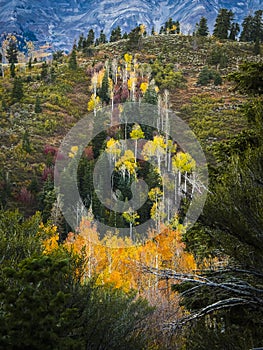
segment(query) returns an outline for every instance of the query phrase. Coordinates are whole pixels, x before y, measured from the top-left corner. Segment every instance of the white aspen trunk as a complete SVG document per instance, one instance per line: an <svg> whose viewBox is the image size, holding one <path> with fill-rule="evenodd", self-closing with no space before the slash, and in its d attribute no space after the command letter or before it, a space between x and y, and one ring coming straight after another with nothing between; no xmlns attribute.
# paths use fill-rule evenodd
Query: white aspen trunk
<svg viewBox="0 0 263 350"><path fill-rule="evenodd" d="M178 174L178 198L180 202L180 195L181 181L181 171L179 171Z"/></svg>
<svg viewBox="0 0 263 350"><path fill-rule="evenodd" d="M135 164L137 164L137 151L138 141L139 140L135 139Z"/></svg>
<svg viewBox="0 0 263 350"><path fill-rule="evenodd" d="M168 152L168 170L170 173L171 167L171 149L169 149Z"/></svg>
<svg viewBox="0 0 263 350"><path fill-rule="evenodd" d="M133 81L132 84L132 101L135 102L135 81Z"/></svg>
<svg viewBox="0 0 263 350"><path fill-rule="evenodd" d="M187 192L187 172L185 172L184 183L184 190L186 194Z"/></svg>
<svg viewBox="0 0 263 350"><path fill-rule="evenodd" d="M175 203L177 206L177 192L178 194L177 187L177 179L178 175L176 172L174 175L175 180L174 181L174 195Z"/></svg>
<svg viewBox="0 0 263 350"><path fill-rule="evenodd" d="M88 276L90 280L91 277L91 249L90 236L89 238L89 251L88 255L89 253L88 268Z"/></svg>
<svg viewBox="0 0 263 350"><path fill-rule="evenodd" d="M159 269L158 252L155 257L155 267L157 271ZM158 289L158 277L156 274L156 292Z"/></svg>
<svg viewBox="0 0 263 350"><path fill-rule="evenodd" d="M114 91L112 88L111 97L111 117L113 117L114 103ZM112 119L111 122L112 124Z"/></svg>
<svg viewBox="0 0 263 350"><path fill-rule="evenodd" d="M167 205L167 219L169 223L170 220L170 198L168 198Z"/></svg>
<svg viewBox="0 0 263 350"><path fill-rule="evenodd" d="M133 243L133 239L132 228L132 222L130 222L130 238Z"/></svg>

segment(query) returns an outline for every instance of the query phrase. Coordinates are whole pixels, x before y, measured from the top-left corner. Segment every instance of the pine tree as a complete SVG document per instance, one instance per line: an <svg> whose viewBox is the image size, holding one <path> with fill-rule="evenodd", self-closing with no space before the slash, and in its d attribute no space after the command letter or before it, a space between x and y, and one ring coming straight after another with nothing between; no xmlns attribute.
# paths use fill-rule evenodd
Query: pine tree
<svg viewBox="0 0 263 350"><path fill-rule="evenodd" d="M11 38L9 41L7 49L7 58L9 63L18 63L18 57L17 59L18 52L16 40L15 38Z"/></svg>
<svg viewBox="0 0 263 350"><path fill-rule="evenodd" d="M94 44L95 34L94 35L94 30L92 29L90 29L88 33L87 39L86 42L87 47L88 47Z"/></svg>
<svg viewBox="0 0 263 350"><path fill-rule="evenodd" d="M41 80L46 80L48 76L48 64L45 62L44 62L41 67Z"/></svg>
<svg viewBox="0 0 263 350"><path fill-rule="evenodd" d="M237 23L232 23L230 29L229 39L232 40L236 40L236 36L237 36L240 30L239 24Z"/></svg>
<svg viewBox="0 0 263 350"><path fill-rule="evenodd" d="M173 21L172 18L169 18L168 21L165 22L164 28L162 27L161 26L160 34L164 33L167 34L179 34L180 32L180 25L179 21Z"/></svg>
<svg viewBox="0 0 263 350"><path fill-rule="evenodd" d="M260 46L260 42L258 38L257 38L254 45L253 51L255 55L260 55L261 51Z"/></svg>
<svg viewBox="0 0 263 350"><path fill-rule="evenodd" d="M240 65L239 71L229 74L228 79L234 81L236 85L236 89L242 92L243 93L247 93L257 95L262 95L263 93L263 63L259 62L245 62Z"/></svg>
<svg viewBox="0 0 263 350"><path fill-rule="evenodd" d="M178 20L175 22L176 30L176 34L180 34L180 22Z"/></svg>
<svg viewBox="0 0 263 350"><path fill-rule="evenodd" d="M196 35L199 36L208 36L209 32L207 24L207 19L205 17L201 17L201 18L198 24L197 25Z"/></svg>
<svg viewBox="0 0 263 350"><path fill-rule="evenodd" d="M34 108L35 113L40 113L42 112L41 103L40 105L40 100L39 96L36 97L35 106L35 110Z"/></svg>
<svg viewBox="0 0 263 350"><path fill-rule="evenodd" d="M28 69L31 70L32 68L32 57L30 57L28 63Z"/></svg>
<svg viewBox="0 0 263 350"><path fill-rule="evenodd" d="M53 53L53 60L58 62L62 63L63 55L63 50L57 50L57 51Z"/></svg>
<svg viewBox="0 0 263 350"><path fill-rule="evenodd" d="M78 51L84 50L83 49L83 43L85 39L83 34L81 34L78 41L78 46L77 47Z"/></svg>
<svg viewBox="0 0 263 350"><path fill-rule="evenodd" d="M142 100L143 102L155 105L157 105L158 100L158 96L156 90L153 88L155 87L149 86L144 95Z"/></svg>
<svg viewBox="0 0 263 350"><path fill-rule="evenodd" d="M11 62L10 67L10 73L11 77L13 77L14 78L16 74L15 71L15 63L13 62Z"/></svg>
<svg viewBox="0 0 263 350"><path fill-rule="evenodd" d="M263 41L263 26L262 17L263 11L261 10L259 10L255 12L252 23L252 39L255 43L257 39L260 43L261 42Z"/></svg>
<svg viewBox="0 0 263 350"><path fill-rule="evenodd" d="M98 92L99 97L100 97L103 102L108 103L110 101L109 92L109 84L108 73L106 70L105 73L103 77L102 82L101 88Z"/></svg>
<svg viewBox="0 0 263 350"><path fill-rule="evenodd" d="M106 37L106 36L103 31L102 29L100 32L99 40L99 44L103 44L107 42Z"/></svg>
<svg viewBox="0 0 263 350"><path fill-rule="evenodd" d="M13 85L12 94L12 100L15 102L17 102L21 100L23 96L23 86L22 79L19 77L15 77Z"/></svg>
<svg viewBox="0 0 263 350"><path fill-rule="evenodd" d="M110 38L110 42L115 42L121 39L122 37L121 33L121 29L119 25L118 27L112 30Z"/></svg>
<svg viewBox="0 0 263 350"><path fill-rule="evenodd" d="M220 9L217 17L216 20L214 27L213 35L219 39L228 39L228 32L230 31L231 27L231 23L234 17L234 15L232 11L224 8L222 9Z"/></svg>
<svg viewBox="0 0 263 350"><path fill-rule="evenodd" d="M128 35L128 40L129 38L127 45L127 50L138 49L140 45L141 39L141 35L140 26L135 27L137 28L132 29L132 30Z"/></svg>
<svg viewBox="0 0 263 350"><path fill-rule="evenodd" d="M159 34L165 34L165 30L163 26L161 26L160 29Z"/></svg>
<svg viewBox="0 0 263 350"><path fill-rule="evenodd" d="M22 149L28 153L30 153L32 149L31 146L30 140L29 138L29 134L27 130L26 130L23 135L22 140Z"/></svg>
<svg viewBox="0 0 263 350"><path fill-rule="evenodd" d="M249 16L245 17L242 23L242 29L243 27L240 37L240 41L249 42L253 41L253 16L251 15L247 15Z"/></svg>
<svg viewBox="0 0 263 350"><path fill-rule="evenodd" d="M69 59L68 65L69 69L74 70L78 69L77 68L77 60L76 51L76 47L74 46Z"/></svg>

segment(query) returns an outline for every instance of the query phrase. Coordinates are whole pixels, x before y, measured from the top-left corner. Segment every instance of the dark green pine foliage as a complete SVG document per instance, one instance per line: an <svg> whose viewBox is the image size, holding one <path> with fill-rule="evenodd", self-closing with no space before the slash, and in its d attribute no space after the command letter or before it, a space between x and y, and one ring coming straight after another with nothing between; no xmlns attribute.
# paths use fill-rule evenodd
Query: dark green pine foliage
<svg viewBox="0 0 263 350"><path fill-rule="evenodd" d="M1 182L0 191L0 207L4 209L5 209L10 201L12 187L10 179L9 172L4 170L5 169L1 169L0 172L0 184Z"/></svg>
<svg viewBox="0 0 263 350"><path fill-rule="evenodd" d="M44 183L41 191L38 196L39 207L44 222L46 222L50 217L53 205L56 199L56 196L54 188L54 183L53 179L49 177Z"/></svg>
<svg viewBox="0 0 263 350"><path fill-rule="evenodd" d="M113 29L110 36L110 42L114 42L119 41L122 37L121 30L120 26L117 26L117 28Z"/></svg>
<svg viewBox="0 0 263 350"><path fill-rule="evenodd" d="M228 39L229 32L231 28L231 24L234 17L233 11L223 8L221 9L220 9L217 17L216 20L214 27L213 35L219 39Z"/></svg>
<svg viewBox="0 0 263 350"><path fill-rule="evenodd" d="M140 26L135 27L137 28L132 29L130 33L128 35L127 50L140 49L141 45L141 42L142 38L140 30Z"/></svg>
<svg viewBox="0 0 263 350"><path fill-rule="evenodd" d="M11 38L9 41L7 48L7 58L9 63L18 63L18 57L17 59L18 51L17 44L16 40Z"/></svg>
<svg viewBox="0 0 263 350"><path fill-rule="evenodd" d="M23 96L23 83L21 78L19 77L15 77L13 84L12 94L12 98L13 102L17 102L21 100Z"/></svg>
<svg viewBox="0 0 263 350"><path fill-rule="evenodd" d="M128 39L128 35L127 32L125 32L122 37L122 39Z"/></svg>
<svg viewBox="0 0 263 350"><path fill-rule="evenodd" d="M215 46L212 50L210 54L207 59L207 63L211 65L219 65L220 68L224 68L227 67L229 58L228 57L225 51L219 46Z"/></svg>
<svg viewBox="0 0 263 350"><path fill-rule="evenodd" d="M262 77L262 64L247 63L241 67L241 71L232 74L238 90L251 95L251 100L244 105L240 111L248 118L248 128L228 141L219 143L215 157L218 161L217 166L210 179L210 192L201 217L197 226L185 233L184 239L189 250L193 252L196 257L216 257L225 264L212 270L206 267L202 276L209 280L209 283L199 284L188 282L174 286L174 290L184 293L182 303L192 314L199 315L195 318L195 322L185 328L186 349L250 349L262 346L263 324L262 326L263 308L262 298L263 294L262 284L263 270L263 241L262 237L263 217L262 209L263 203L263 131L262 122L263 114L262 91L262 81L251 84L257 75ZM227 255L228 259L224 260Z"/></svg>
<svg viewBox="0 0 263 350"><path fill-rule="evenodd" d="M251 15L247 15L249 16L245 17L242 23L242 30L240 36L240 41L248 42L252 42L253 40L253 16Z"/></svg>
<svg viewBox="0 0 263 350"><path fill-rule="evenodd" d="M161 26L159 32L159 34L165 34L165 31L164 26Z"/></svg>
<svg viewBox="0 0 263 350"><path fill-rule="evenodd" d="M30 153L32 151L32 147L31 146L29 134L27 130L26 130L23 135L22 140L22 149L28 153Z"/></svg>
<svg viewBox="0 0 263 350"><path fill-rule="evenodd" d="M35 113L40 113L42 112L41 101L40 103L40 98L41 97L37 96L35 102L35 107L34 109Z"/></svg>
<svg viewBox="0 0 263 350"><path fill-rule="evenodd" d="M68 66L70 70L76 70L77 68L77 60L76 47L75 44L69 58Z"/></svg>
<svg viewBox="0 0 263 350"><path fill-rule="evenodd" d="M79 38L77 47L78 51L84 50L83 49L83 44L85 39L83 34L81 34Z"/></svg>
<svg viewBox="0 0 263 350"><path fill-rule="evenodd" d="M252 37L254 42L256 42L257 39L259 42L263 42L263 24L262 17L263 11L261 10L259 10L255 12L253 19L253 24Z"/></svg>
<svg viewBox="0 0 263 350"><path fill-rule="evenodd" d="M99 44L103 44L107 42L106 36L103 31L102 29L100 32L100 35L98 39L99 43Z"/></svg>
<svg viewBox="0 0 263 350"><path fill-rule="evenodd" d="M39 226L41 218L39 213L26 220L18 212L0 211L0 254L1 258L0 273L0 297L1 301L0 324L0 348L11 350L82 350L91 349L114 350L126 349L130 350L147 348L147 318L152 312L146 301L137 297L134 292L126 293L107 285L99 286L92 280L81 282L83 276L85 257L74 255L61 247L49 254L43 254L43 247L41 243L41 238L47 238L44 231L39 236Z"/></svg>
<svg viewBox="0 0 263 350"><path fill-rule="evenodd" d="M261 51L260 43L259 38L257 38L254 44L253 53L256 55L260 55Z"/></svg>
<svg viewBox="0 0 263 350"><path fill-rule="evenodd" d="M208 85L212 80L214 84L215 85L221 85L222 83L222 79L220 75L217 71L210 69L206 66L201 70L201 71L198 77L198 79L197 84L202 85Z"/></svg>
<svg viewBox="0 0 263 350"><path fill-rule="evenodd" d="M10 67L10 74L13 79L16 75L15 67L15 63L13 62L11 62Z"/></svg>
<svg viewBox="0 0 263 350"><path fill-rule="evenodd" d="M196 35L199 36L208 36L209 32L207 23L207 19L205 17L201 17L201 18L198 24L197 23L197 28Z"/></svg>
<svg viewBox="0 0 263 350"><path fill-rule="evenodd" d="M62 63L63 57L63 50L57 50L57 51L53 53L53 60L57 62Z"/></svg>
<svg viewBox="0 0 263 350"><path fill-rule="evenodd" d="M43 64L42 62L41 71L41 80L46 80L48 77L48 65L45 61Z"/></svg>
<svg viewBox="0 0 263 350"><path fill-rule="evenodd" d="M243 22L242 23L242 31L240 37L240 41L251 42L255 42L257 41L262 42L263 40L263 26L262 17L263 11L261 10L257 10L259 11L255 11L254 16L250 15L244 18Z"/></svg>
<svg viewBox="0 0 263 350"><path fill-rule="evenodd" d="M32 68L32 57L30 57L28 63L28 69L31 70Z"/></svg>
<svg viewBox="0 0 263 350"><path fill-rule="evenodd" d="M230 29L229 39L232 40L236 40L236 38L238 34L240 31L240 27L238 23L232 23Z"/></svg>
<svg viewBox="0 0 263 350"><path fill-rule="evenodd" d="M95 35L94 30L91 28L88 33L86 41L86 46L88 47L92 45L94 45ZM85 46L82 47L85 48Z"/></svg>
<svg viewBox="0 0 263 350"><path fill-rule="evenodd" d="M164 33L175 34L179 34L180 32L180 25L179 21L175 21L171 18L169 18L168 21L165 22L164 29Z"/></svg>
<svg viewBox="0 0 263 350"><path fill-rule="evenodd" d="M158 96L156 91L155 91L154 87L150 86L149 86L144 95L142 101L143 102L155 105L157 105L158 100Z"/></svg>
<svg viewBox="0 0 263 350"><path fill-rule="evenodd" d="M87 38L80 38L78 46L78 50L82 50L86 55L90 57L91 56L93 55L93 51L92 47L94 44L95 34L93 30L94 29L90 29L88 33Z"/></svg>
<svg viewBox="0 0 263 350"><path fill-rule="evenodd" d="M108 73L106 70L102 80L102 84L100 90L99 88L98 94L102 101L106 103L106 104L109 103L110 99L109 92L109 84Z"/></svg>
<svg viewBox="0 0 263 350"><path fill-rule="evenodd" d="M259 62L260 63L254 62L252 63L243 63L240 67L239 71L229 74L229 79L235 82L236 86L236 89L244 93L248 93L256 95L261 95L263 92L263 63Z"/></svg>

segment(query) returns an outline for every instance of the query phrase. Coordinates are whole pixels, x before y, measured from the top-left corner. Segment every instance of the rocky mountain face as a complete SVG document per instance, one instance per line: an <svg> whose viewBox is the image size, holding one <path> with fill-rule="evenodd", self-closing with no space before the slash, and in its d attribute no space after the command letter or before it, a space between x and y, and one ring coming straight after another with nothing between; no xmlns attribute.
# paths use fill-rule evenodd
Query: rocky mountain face
<svg viewBox="0 0 263 350"><path fill-rule="evenodd" d="M39 43L50 42L54 48L69 49L72 45L73 41L82 33L86 34L90 28L94 29L97 35L102 28L107 36L116 25L120 25L123 33L128 32L138 24L144 23L150 31L153 26L157 32L161 25L170 17L180 21L182 32L187 33L192 31L202 15L208 19L209 28L212 29L218 10L224 7L232 10L235 14L237 22L241 22L247 14L263 7L263 0L247 0L249 1L235 0L230 1L224 0L128 0L124 1L118 0L56 0L56 2L51 0L0 0L0 34L5 33L21 33L29 39L37 39Z"/></svg>

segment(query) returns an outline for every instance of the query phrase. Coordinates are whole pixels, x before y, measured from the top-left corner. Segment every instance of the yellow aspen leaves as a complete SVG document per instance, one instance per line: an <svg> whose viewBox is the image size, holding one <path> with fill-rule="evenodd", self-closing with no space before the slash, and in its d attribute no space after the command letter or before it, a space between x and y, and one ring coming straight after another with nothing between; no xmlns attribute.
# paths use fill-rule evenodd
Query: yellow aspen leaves
<svg viewBox="0 0 263 350"><path fill-rule="evenodd" d="M124 55L124 59L127 64L131 64L132 62L132 55L131 55L127 53Z"/></svg>
<svg viewBox="0 0 263 350"><path fill-rule="evenodd" d="M140 27L140 34L143 35L144 34L146 30L146 26L143 24L141 24Z"/></svg>
<svg viewBox="0 0 263 350"><path fill-rule="evenodd" d="M149 84L147 82L143 82L142 84L141 82L140 88L143 94L145 94L146 90L147 91Z"/></svg>
<svg viewBox="0 0 263 350"><path fill-rule="evenodd" d="M92 94L90 99L88 103L88 111L93 111L94 109L98 109L97 108L100 104L100 100L99 96L94 97L96 96L93 94Z"/></svg>
<svg viewBox="0 0 263 350"><path fill-rule="evenodd" d="M129 211L125 212L122 214L124 218L128 223L132 223L133 227L134 226L138 224L137 219L141 218L140 217L138 213L137 212L130 209Z"/></svg>
<svg viewBox="0 0 263 350"><path fill-rule="evenodd" d="M71 150L68 155L70 158L74 158L76 155L78 151L78 146L73 146L72 145Z"/></svg>
<svg viewBox="0 0 263 350"><path fill-rule="evenodd" d="M134 89L135 86L137 81L136 77L133 71L132 73L131 71L130 76L130 77L127 82L128 86L129 91L130 90Z"/></svg>
<svg viewBox="0 0 263 350"><path fill-rule="evenodd" d="M103 70L100 70L97 76L97 84L100 89L102 85L102 81L105 73L105 69L101 69Z"/></svg>
<svg viewBox="0 0 263 350"><path fill-rule="evenodd" d="M166 146L163 136L155 136L153 140L154 141L149 141L144 145L143 152L144 157L147 161L150 158L155 156L158 157L165 154Z"/></svg>
<svg viewBox="0 0 263 350"><path fill-rule="evenodd" d="M163 193L160 189L159 187L154 187L156 188L153 188L149 191L148 196L151 201L155 201L156 202L161 199L161 198L163 194Z"/></svg>
<svg viewBox="0 0 263 350"><path fill-rule="evenodd" d="M192 158L190 154L181 152L178 152L172 159L172 166L174 170L175 171L186 172L190 172L194 170L196 166L196 163L194 159Z"/></svg>
<svg viewBox="0 0 263 350"><path fill-rule="evenodd" d="M113 138L111 138L111 139L107 141L106 148L106 152L111 155L115 159L120 156L121 152L121 147L119 141L117 141Z"/></svg>
<svg viewBox="0 0 263 350"><path fill-rule="evenodd" d="M127 150L123 153L125 154L117 161L115 166L117 170L119 170L124 174L126 170L129 174L135 175L137 166L135 161L135 157L133 151L129 150Z"/></svg>
<svg viewBox="0 0 263 350"><path fill-rule="evenodd" d="M139 124L136 123L133 127L131 132L130 133L130 137L135 140L141 139L144 138L144 133L141 128Z"/></svg>
<svg viewBox="0 0 263 350"><path fill-rule="evenodd" d="M39 237L41 238L44 249L44 254L47 254L58 248L58 245L59 235L57 231L57 227L55 225L49 226L51 225L45 225L42 223L40 223L38 233Z"/></svg>

